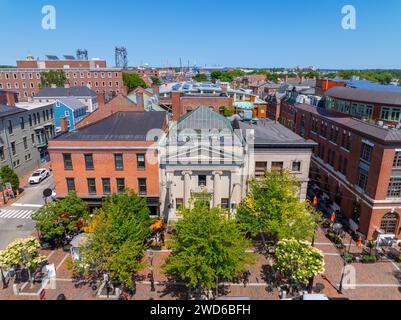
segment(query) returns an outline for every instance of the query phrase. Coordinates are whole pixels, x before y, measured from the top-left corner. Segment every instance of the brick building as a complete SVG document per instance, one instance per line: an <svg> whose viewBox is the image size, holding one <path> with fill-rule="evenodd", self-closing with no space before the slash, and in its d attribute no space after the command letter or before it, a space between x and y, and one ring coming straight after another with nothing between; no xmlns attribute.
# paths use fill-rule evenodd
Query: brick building
<svg viewBox="0 0 401 320"><path fill-rule="evenodd" d="M314 187L319 188L332 203L333 210L339 209L349 219L349 223L352 228L361 232L368 238L382 234L394 235L397 239L401 239L401 227L400 223L401 207L401 131L399 125L401 114L401 92L386 92L339 87L334 87L326 92L324 107L316 107L309 104L301 104L293 103L291 99L282 99L279 119L281 123L290 128L306 139L311 139L318 143L313 152L310 177Z"/></svg>
<svg viewBox="0 0 401 320"><path fill-rule="evenodd" d="M0 69L0 90L11 90L18 93L20 101L26 101L30 98L35 96L40 90L41 76L42 73L50 70L64 70L70 85L75 87L80 86L87 86L98 93L102 92L108 95L112 95L120 93L126 94L126 90L123 82L122 69L116 68L107 68L105 60L45 60L41 61L35 60L22 60L17 62L17 68Z"/></svg>
<svg viewBox="0 0 401 320"><path fill-rule="evenodd" d="M133 190L139 195L147 198L148 205L153 215L158 215L160 190L159 185L159 167L157 159L157 151L153 134L147 135L153 130L163 131L167 124L166 112L116 112L98 121L94 122L75 131L62 134L49 142L49 150L58 198L63 198L73 191L92 206L99 206L104 197L113 193L123 192L126 188Z"/></svg>

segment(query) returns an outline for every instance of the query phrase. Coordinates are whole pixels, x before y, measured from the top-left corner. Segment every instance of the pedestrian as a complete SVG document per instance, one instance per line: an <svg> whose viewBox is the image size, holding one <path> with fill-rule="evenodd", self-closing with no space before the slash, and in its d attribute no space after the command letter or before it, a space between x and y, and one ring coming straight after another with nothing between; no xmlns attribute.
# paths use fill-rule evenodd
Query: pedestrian
<svg viewBox="0 0 401 320"><path fill-rule="evenodd" d="M249 280L250 274L251 274L249 270L248 270L244 272L243 277L244 289L249 282Z"/></svg>

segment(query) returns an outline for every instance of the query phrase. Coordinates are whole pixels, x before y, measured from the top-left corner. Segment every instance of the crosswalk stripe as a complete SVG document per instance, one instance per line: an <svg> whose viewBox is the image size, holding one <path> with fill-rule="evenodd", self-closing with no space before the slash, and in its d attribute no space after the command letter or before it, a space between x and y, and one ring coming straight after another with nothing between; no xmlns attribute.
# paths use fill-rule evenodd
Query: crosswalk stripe
<svg viewBox="0 0 401 320"><path fill-rule="evenodd" d="M27 210L26 214L25 212L21 217L18 218L23 219L27 219L31 217L32 211L33 210Z"/></svg>
<svg viewBox="0 0 401 320"><path fill-rule="evenodd" d="M10 212L9 212L5 215L2 217L7 218L9 217L15 213L15 210L10 210Z"/></svg>
<svg viewBox="0 0 401 320"><path fill-rule="evenodd" d="M20 218L28 211L29 213L29 210L22 210L22 211L13 217L14 218Z"/></svg>
<svg viewBox="0 0 401 320"><path fill-rule="evenodd" d="M0 219L30 219L32 214L36 211L34 210L27 210L5 209L7 210L0 211Z"/></svg>
<svg viewBox="0 0 401 320"><path fill-rule="evenodd" d="M11 211L13 210L6 210L1 212L0 213L0 217L3 217L4 216Z"/></svg>

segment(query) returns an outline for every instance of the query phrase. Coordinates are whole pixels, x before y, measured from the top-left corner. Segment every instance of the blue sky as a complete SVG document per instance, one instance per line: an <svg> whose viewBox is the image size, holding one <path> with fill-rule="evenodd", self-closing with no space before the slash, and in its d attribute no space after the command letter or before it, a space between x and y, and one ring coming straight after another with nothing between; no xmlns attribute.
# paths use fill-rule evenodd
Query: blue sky
<svg viewBox="0 0 401 320"><path fill-rule="evenodd" d="M138 66L142 62L155 66L178 65L180 56L185 65L189 59L191 64L212 66L287 67L312 65L323 68L401 68L401 1L397 0L216 0L172 0L115 0L111 1L55 0L0 0L0 64L15 64L15 60L23 58L29 53L42 59L45 54L74 54L77 48L87 48L91 57L107 58L109 66L114 66L114 46L125 46L128 50L129 65ZM41 25L42 17L41 8L48 4L54 5L57 11L57 30L42 30ZM344 30L341 26L342 15L341 8L347 4L355 5L357 17L357 30Z"/></svg>

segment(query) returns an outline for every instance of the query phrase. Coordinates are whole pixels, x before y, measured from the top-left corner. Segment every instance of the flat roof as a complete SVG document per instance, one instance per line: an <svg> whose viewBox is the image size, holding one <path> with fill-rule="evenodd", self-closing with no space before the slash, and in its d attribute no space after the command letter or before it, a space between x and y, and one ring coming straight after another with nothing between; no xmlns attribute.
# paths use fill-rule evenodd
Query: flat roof
<svg viewBox="0 0 401 320"><path fill-rule="evenodd" d="M311 140L307 140L292 131L281 124L269 119L259 119L255 122L235 121L235 127L239 127L243 132L244 137L246 137L246 130L254 130L254 138L255 136L254 144L255 148L263 148L268 147L272 148L277 147L311 148L317 145L317 143Z"/></svg>

